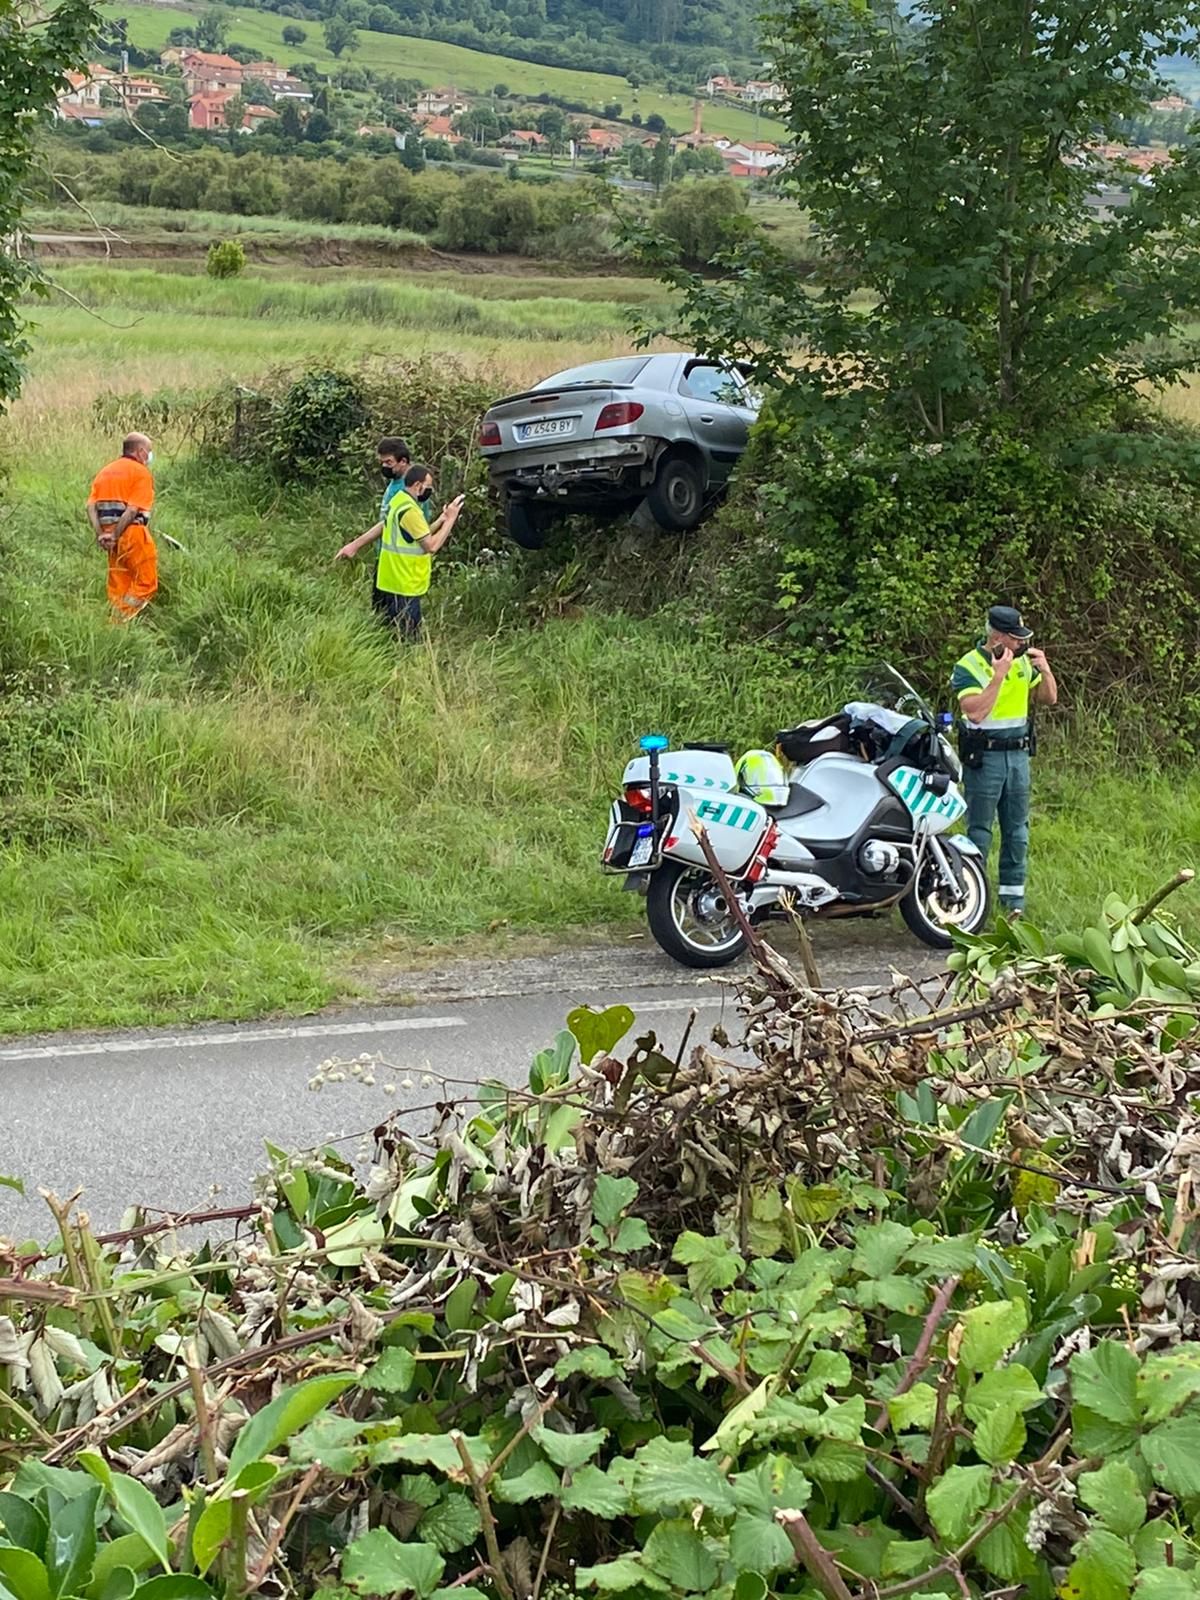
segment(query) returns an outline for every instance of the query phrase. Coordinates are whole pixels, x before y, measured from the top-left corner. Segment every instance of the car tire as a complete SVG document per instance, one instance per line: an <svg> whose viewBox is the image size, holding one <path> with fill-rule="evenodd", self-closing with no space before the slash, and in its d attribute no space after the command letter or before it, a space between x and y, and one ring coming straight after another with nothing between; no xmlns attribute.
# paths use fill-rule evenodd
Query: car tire
<svg viewBox="0 0 1200 1600"><path fill-rule="evenodd" d="M505 502L504 518L507 535L520 547L527 550L538 550L544 546L546 533L554 518L552 510L523 499L511 498Z"/></svg>
<svg viewBox="0 0 1200 1600"><path fill-rule="evenodd" d="M654 482L647 495L647 505L659 527L672 532L687 532L696 527L702 518L705 507L705 482L701 469L690 457L669 452L660 461Z"/></svg>

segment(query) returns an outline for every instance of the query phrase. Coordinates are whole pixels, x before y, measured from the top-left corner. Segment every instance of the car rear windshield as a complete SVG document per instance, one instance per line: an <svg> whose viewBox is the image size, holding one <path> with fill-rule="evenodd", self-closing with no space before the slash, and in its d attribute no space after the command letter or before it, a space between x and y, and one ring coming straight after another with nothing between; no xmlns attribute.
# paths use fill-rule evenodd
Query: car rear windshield
<svg viewBox="0 0 1200 1600"><path fill-rule="evenodd" d="M538 388L562 387L578 384L591 383L632 384L646 365L649 357L636 357L616 358L610 361L592 363L556 374L540 383Z"/></svg>

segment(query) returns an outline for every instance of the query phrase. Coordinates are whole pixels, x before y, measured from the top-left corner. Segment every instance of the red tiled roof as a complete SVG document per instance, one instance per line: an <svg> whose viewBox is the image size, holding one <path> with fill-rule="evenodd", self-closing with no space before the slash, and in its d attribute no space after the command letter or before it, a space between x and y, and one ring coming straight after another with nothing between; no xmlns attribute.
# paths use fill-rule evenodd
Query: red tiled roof
<svg viewBox="0 0 1200 1600"><path fill-rule="evenodd" d="M244 70L241 64L228 55L217 53L210 53L189 48L185 53L185 60L209 67L240 71Z"/></svg>

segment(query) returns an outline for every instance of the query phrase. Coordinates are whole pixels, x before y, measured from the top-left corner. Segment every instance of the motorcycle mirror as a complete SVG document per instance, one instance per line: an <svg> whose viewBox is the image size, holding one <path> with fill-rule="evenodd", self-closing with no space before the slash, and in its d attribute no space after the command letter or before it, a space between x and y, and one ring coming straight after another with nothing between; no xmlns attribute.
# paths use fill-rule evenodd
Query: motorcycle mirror
<svg viewBox="0 0 1200 1600"><path fill-rule="evenodd" d="M661 752L669 747L669 738L659 734L648 734L642 736L639 741L639 745L642 751L646 753Z"/></svg>

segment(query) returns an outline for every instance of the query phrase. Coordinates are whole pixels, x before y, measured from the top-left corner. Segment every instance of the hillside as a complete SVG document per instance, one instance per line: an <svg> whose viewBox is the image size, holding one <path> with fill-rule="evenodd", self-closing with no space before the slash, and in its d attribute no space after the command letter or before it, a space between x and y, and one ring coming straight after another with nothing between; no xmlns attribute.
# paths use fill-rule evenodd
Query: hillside
<svg viewBox="0 0 1200 1600"><path fill-rule="evenodd" d="M353 59L380 73L391 73L432 86L450 85L463 92L490 93L500 81L522 96L533 99L542 94L587 105L598 112L609 103L620 102L627 114L636 109L644 119L657 112L674 131L684 132L693 124L694 100L690 94L668 94L648 86L634 91L626 79L610 74L539 65L427 38L363 30ZM328 70L335 60L324 44L319 26L309 25L307 41L298 49L283 44L282 30L291 19L268 12L237 10L231 13L230 43L247 45L288 64L302 58ZM196 9L177 5L109 4L100 8L107 21L127 19L129 42L143 50L162 49L172 29L190 24ZM773 137L782 132L777 122L748 110L716 103L704 105L705 131L735 138Z"/></svg>

